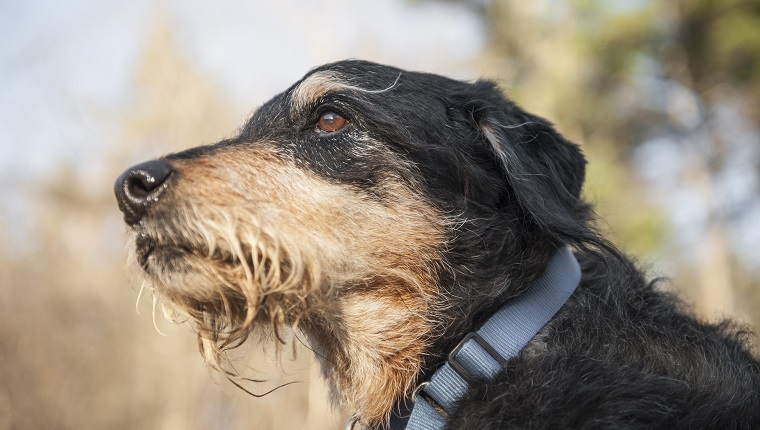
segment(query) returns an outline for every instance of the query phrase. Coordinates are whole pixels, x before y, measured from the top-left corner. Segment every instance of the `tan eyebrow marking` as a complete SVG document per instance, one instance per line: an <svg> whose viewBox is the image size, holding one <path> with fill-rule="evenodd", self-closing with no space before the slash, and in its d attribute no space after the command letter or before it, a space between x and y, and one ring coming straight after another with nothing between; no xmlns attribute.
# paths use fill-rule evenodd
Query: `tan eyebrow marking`
<svg viewBox="0 0 760 430"><path fill-rule="evenodd" d="M330 71L320 71L312 74L301 82L292 92L291 99L296 108L301 108L327 94L343 90L350 90L365 93L380 93L389 91L396 87L401 79L402 73L400 73L392 84L385 88L377 90L372 90L353 85L347 82L337 73Z"/></svg>

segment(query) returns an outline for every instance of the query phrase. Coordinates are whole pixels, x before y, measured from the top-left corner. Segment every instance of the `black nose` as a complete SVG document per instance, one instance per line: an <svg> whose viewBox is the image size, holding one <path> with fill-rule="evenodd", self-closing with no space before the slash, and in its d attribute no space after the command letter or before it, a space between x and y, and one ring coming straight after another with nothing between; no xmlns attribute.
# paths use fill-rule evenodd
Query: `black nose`
<svg viewBox="0 0 760 430"><path fill-rule="evenodd" d="M145 214L149 206L156 201L161 193L166 187L166 181L173 171L171 166L163 160L152 160L129 168L119 176L114 185L114 189L119 208L123 212L125 222L130 225L138 223Z"/></svg>

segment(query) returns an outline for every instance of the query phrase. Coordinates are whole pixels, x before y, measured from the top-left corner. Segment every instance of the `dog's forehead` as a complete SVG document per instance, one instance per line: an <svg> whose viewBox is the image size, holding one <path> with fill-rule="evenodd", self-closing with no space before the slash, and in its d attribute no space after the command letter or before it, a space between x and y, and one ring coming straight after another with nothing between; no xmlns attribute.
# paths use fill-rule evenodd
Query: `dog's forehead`
<svg viewBox="0 0 760 430"><path fill-rule="evenodd" d="M408 80L413 74L394 67L362 61L353 60L329 64L318 68L311 71L292 87L289 93L291 103L297 107L305 106L330 93L347 90L362 93L377 93L390 91L398 84L404 74Z"/></svg>
<svg viewBox="0 0 760 430"><path fill-rule="evenodd" d="M469 87L469 83L434 74L403 70L395 67L359 60L346 60L321 66L309 72L297 82L259 107L249 118L240 136L249 140L260 138L262 134L280 132L303 126L305 122L313 121L314 112L325 104L349 114L373 117L393 118L392 124L426 115L425 125L432 120L444 120L446 115L443 111L450 101L452 95L464 91Z"/></svg>
<svg viewBox="0 0 760 430"><path fill-rule="evenodd" d="M295 108L299 108L310 104L327 94L333 92L343 89L350 85L348 80L344 78L334 71L326 70L311 73L298 82L289 93L290 97L290 101Z"/></svg>

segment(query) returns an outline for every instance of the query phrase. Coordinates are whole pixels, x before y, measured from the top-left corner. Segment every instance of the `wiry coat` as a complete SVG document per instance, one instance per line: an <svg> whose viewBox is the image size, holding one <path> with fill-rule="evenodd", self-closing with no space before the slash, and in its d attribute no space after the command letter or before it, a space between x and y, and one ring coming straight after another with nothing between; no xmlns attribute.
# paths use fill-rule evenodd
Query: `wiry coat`
<svg viewBox="0 0 760 430"><path fill-rule="evenodd" d="M615 429L649 428L668 429L760 429L760 373L757 360L745 349L750 335L729 322L711 325L698 322L686 312L677 298L661 291L655 283L648 283L630 262L580 254L584 277L579 288L557 317L546 326L537 340L518 357L510 361L506 370L488 385L478 385L461 404L449 428L468 429L532 428Z"/></svg>
<svg viewBox="0 0 760 430"><path fill-rule="evenodd" d="M116 183L116 195L135 236L135 260L147 285L165 300L167 306L195 322L205 359L222 368L223 353L254 332L255 327L271 327L277 335L287 325L304 331L317 351L337 404L355 414L365 427L382 427L395 406L409 398L416 385L430 375L465 334L474 330L508 299L521 293L543 270L550 255L564 243L573 247L584 271L581 285L560 312L523 350L492 383L477 384L450 418L450 429L522 428L760 428L760 367L748 350L749 335L729 323L710 325L697 322L677 300L650 282L592 227L592 210L580 197L586 163L578 147L561 137L547 121L527 113L502 96L493 82L470 83L359 61L345 61L320 67L258 109L238 134L229 140L163 157L157 177L154 165L131 168ZM323 117L336 113L347 121L336 130L320 129Z"/></svg>

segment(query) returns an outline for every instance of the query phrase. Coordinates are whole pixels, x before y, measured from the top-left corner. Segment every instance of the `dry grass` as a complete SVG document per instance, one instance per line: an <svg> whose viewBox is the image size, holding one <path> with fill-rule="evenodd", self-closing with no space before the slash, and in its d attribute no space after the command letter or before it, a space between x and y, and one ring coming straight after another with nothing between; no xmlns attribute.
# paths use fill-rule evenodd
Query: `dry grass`
<svg viewBox="0 0 760 430"><path fill-rule="evenodd" d="M263 392L290 381L304 381L286 386L262 398L253 398L207 369L197 351L195 337L189 328L170 324L158 319L160 328L167 336L160 335L153 327L150 298L143 298L139 316L135 311L136 287L128 285L124 269L123 226L107 189L93 198L40 196L39 208L26 244L13 244L9 219L0 222L0 429L216 429L289 429L300 428L331 429L340 427L342 419L328 410L324 383L312 372L313 360L310 354L302 354L298 361L286 360L280 370L271 355L251 351L254 358L237 364L242 374L269 382L248 385L252 391Z"/></svg>

